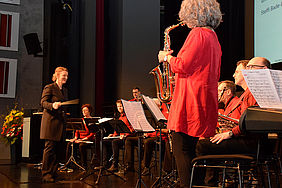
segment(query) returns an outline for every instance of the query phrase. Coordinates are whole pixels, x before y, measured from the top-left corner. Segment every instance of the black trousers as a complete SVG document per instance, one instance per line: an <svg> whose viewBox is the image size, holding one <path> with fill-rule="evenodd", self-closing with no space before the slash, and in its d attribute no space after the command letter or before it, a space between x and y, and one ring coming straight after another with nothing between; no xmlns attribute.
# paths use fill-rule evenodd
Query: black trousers
<svg viewBox="0 0 282 188"><path fill-rule="evenodd" d="M217 144L210 142L210 138L204 139L199 141L196 148L196 152L197 156L208 155L213 155L234 154L256 154L257 150L257 146L259 137L255 136L239 136L241 137L236 137L229 139L223 140L221 143ZM201 180L207 185L211 186L215 186L217 181L218 177L217 178L218 173L215 169L211 168L207 168L205 173L203 169L203 174L206 174L204 179L205 180Z"/></svg>
<svg viewBox="0 0 282 188"><path fill-rule="evenodd" d="M109 166L108 162L111 156L112 154L113 156L112 163L116 166L118 165L119 159L119 150L123 147L124 143L124 140L120 139L116 139L112 140L104 140L103 143L103 162L104 166L108 167Z"/></svg>
<svg viewBox="0 0 282 188"><path fill-rule="evenodd" d="M138 146L138 137L127 137L125 143L125 164L131 167L135 166L134 165L134 147L137 146Z"/></svg>
<svg viewBox="0 0 282 188"><path fill-rule="evenodd" d="M45 140L45 146L43 151L42 168L42 175L43 177L48 174L50 174L53 178L56 174L56 173L58 166L58 157L59 153L63 150L61 150L63 143L61 142L49 140Z"/></svg>
<svg viewBox="0 0 282 188"><path fill-rule="evenodd" d="M155 147L156 141L159 138L157 137L149 137L144 139L144 152L142 164L144 168L145 167L149 168L151 162L152 156L153 151Z"/></svg>
<svg viewBox="0 0 282 188"><path fill-rule="evenodd" d="M149 168L151 162L153 151L155 147L156 142L154 142L160 138L156 137L148 137L143 139L142 139L144 147L143 148L143 158L141 158L142 162L142 168L146 167ZM138 137L127 137L125 143L125 163L129 166L133 166L134 164L134 147L137 146L138 146Z"/></svg>
<svg viewBox="0 0 282 188"><path fill-rule="evenodd" d="M241 137L236 137L229 139L223 140L221 143L217 144L210 142L209 138L201 140L200 139L198 143L196 149L197 156L208 155L230 154L255 154L257 150L258 138L258 137L253 136L255 137L249 136L251 137L239 136Z"/></svg>
<svg viewBox="0 0 282 188"><path fill-rule="evenodd" d="M180 182L182 187L188 187L190 183L191 171L191 163L192 159L196 156L195 151L198 140L198 139L199 138L190 136L181 132L173 132L172 134L172 138L173 154L175 158L178 174L180 178Z"/></svg>

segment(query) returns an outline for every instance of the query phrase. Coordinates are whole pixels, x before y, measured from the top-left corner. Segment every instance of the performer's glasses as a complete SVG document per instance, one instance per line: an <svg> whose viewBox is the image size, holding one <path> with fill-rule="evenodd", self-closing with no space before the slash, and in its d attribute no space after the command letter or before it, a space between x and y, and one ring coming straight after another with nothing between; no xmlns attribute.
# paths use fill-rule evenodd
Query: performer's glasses
<svg viewBox="0 0 282 188"><path fill-rule="evenodd" d="M260 69L265 67L265 65L247 65L247 67L245 68L250 69Z"/></svg>

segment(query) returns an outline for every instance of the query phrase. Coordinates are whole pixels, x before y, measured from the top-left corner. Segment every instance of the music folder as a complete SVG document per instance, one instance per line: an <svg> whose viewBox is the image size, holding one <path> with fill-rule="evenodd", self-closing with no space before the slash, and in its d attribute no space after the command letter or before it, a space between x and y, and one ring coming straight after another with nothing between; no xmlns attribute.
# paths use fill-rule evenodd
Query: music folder
<svg viewBox="0 0 282 188"><path fill-rule="evenodd" d="M100 117L92 117L88 118L83 118L83 120L85 124L90 132L94 132L95 133L99 131L98 124L98 120L99 122Z"/></svg>
<svg viewBox="0 0 282 188"><path fill-rule="evenodd" d="M124 110L124 111L128 120L132 126L135 131L138 132L144 133L145 132L154 132L155 130L146 119L145 115L141 102L136 102L126 101L122 99L121 98Z"/></svg>
<svg viewBox="0 0 282 188"><path fill-rule="evenodd" d="M113 133L114 131L113 127L111 126L109 122L112 121L110 120L114 118L102 118L100 119L99 119L97 124L96 124L98 129L103 131L103 136L106 136Z"/></svg>
<svg viewBox="0 0 282 188"><path fill-rule="evenodd" d="M66 128L68 130L85 130L84 124L82 120L82 118L69 118L67 119Z"/></svg>
<svg viewBox="0 0 282 188"><path fill-rule="evenodd" d="M163 126L166 121L167 123L167 120L165 116L163 114L160 109L155 102L154 99L153 99L148 96L142 95L143 99L145 103L145 104L149 110L151 112L158 123L158 126ZM161 127L164 128L166 127Z"/></svg>
<svg viewBox="0 0 282 188"><path fill-rule="evenodd" d="M130 130L125 123L121 120L110 120L109 122L110 124L117 133L131 133Z"/></svg>

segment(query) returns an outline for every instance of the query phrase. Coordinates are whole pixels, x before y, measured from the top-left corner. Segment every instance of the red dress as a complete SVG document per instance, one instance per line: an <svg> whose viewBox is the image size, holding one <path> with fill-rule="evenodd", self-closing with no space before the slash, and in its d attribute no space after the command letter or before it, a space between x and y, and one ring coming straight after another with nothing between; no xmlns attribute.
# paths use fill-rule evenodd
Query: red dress
<svg viewBox="0 0 282 188"><path fill-rule="evenodd" d="M221 57L222 54L220 45L215 32L209 29L201 27L197 27L191 30L183 46L176 57L172 57L170 60L171 69L175 74L175 88L174 92L168 120L168 128L175 131L184 133L194 137L209 137L214 135L218 116L218 92L217 90L220 73Z"/></svg>

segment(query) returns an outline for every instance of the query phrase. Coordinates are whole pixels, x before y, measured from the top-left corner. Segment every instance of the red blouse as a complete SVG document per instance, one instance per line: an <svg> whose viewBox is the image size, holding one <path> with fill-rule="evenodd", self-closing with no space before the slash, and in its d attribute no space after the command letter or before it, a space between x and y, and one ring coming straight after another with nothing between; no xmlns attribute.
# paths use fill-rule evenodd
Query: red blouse
<svg viewBox="0 0 282 188"><path fill-rule="evenodd" d="M120 114L119 120L122 120L126 125L129 129L131 133L134 133L134 130L130 124L125 114L126 113L121 113L123 114ZM114 136L122 135L126 135L127 136L131 134L129 133L121 133L119 134L115 131L113 135Z"/></svg>
<svg viewBox="0 0 282 188"><path fill-rule="evenodd" d="M87 140L89 140L93 141L95 137L95 134L90 132L87 126L85 125L87 124L84 124L85 130L86 131L82 130L84 131L80 130L77 130L75 133L75 137L79 138L77 139L82 139L87 137Z"/></svg>
<svg viewBox="0 0 282 188"><path fill-rule="evenodd" d="M177 132L182 132L191 136L198 137L209 137L214 135L218 116L218 92L217 90L220 73L221 57L222 54L219 42L215 32L209 29L201 27L197 27L191 30L184 44L176 57L172 57L170 60L171 69L175 74L175 88L174 92L168 120L168 128L176 131Z"/></svg>

